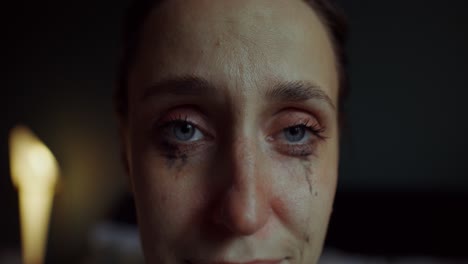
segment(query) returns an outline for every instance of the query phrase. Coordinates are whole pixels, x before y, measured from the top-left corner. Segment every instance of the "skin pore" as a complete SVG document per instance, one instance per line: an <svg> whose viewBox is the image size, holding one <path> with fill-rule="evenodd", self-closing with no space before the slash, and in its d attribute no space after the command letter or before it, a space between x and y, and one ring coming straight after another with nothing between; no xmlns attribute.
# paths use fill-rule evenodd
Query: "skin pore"
<svg viewBox="0 0 468 264"><path fill-rule="evenodd" d="M126 159L136 203L139 225L146 262L151 263L211 264L218 263L315 263L320 255L325 237L335 191L338 165L338 126L337 119L338 77L332 45L326 30L317 14L302 0L218 0L173 0L164 2L150 13L143 27L135 61L129 72L128 91L128 116L121 124Z"/></svg>

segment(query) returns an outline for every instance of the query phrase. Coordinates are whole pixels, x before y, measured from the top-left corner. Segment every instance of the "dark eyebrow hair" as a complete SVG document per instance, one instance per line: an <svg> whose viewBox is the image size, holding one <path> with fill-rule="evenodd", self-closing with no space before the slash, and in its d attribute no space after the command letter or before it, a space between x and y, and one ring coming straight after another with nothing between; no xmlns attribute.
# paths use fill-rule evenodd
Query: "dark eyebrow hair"
<svg viewBox="0 0 468 264"><path fill-rule="evenodd" d="M189 75L190 76L175 77L164 79L157 82L146 89L143 94L141 99L144 100L150 97L157 96L163 94L169 94L179 96L198 96L205 95L216 92L216 87L210 83L210 82L203 78Z"/></svg>
<svg viewBox="0 0 468 264"><path fill-rule="evenodd" d="M331 106L333 110L337 110L333 102L329 96L317 85L311 82L307 81L290 81L288 82L281 82L275 85L270 89L266 91L266 96L269 100L280 101L290 101L294 102L299 101L306 101L312 99L316 99L324 101Z"/></svg>

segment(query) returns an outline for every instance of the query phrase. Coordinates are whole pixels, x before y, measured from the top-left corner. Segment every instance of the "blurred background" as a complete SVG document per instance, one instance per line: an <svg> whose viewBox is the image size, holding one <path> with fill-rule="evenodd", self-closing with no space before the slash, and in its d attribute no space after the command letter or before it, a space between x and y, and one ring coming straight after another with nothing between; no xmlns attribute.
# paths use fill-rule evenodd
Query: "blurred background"
<svg viewBox="0 0 468 264"><path fill-rule="evenodd" d="M352 90L348 105L348 126L343 139L339 183L335 206L326 243L328 260L332 263L335 255L392 263L398 259L439 260L444 263L450 260L468 260L468 18L468 1L400 0L389 1L341 0L340 4L349 18L351 33L348 48L350 63L349 71ZM3 115L0 129L0 263L13 263L20 250L18 195L11 182L8 152L8 132L17 124L27 124L53 152L61 167L61 181L52 212L46 263L119 263L111 253L117 251L137 264L139 257L134 208L120 161L116 121L113 114L112 96L120 45L120 25L128 1L79 1L5 1L0 9L2 22L1 46L2 56L1 107Z"/></svg>

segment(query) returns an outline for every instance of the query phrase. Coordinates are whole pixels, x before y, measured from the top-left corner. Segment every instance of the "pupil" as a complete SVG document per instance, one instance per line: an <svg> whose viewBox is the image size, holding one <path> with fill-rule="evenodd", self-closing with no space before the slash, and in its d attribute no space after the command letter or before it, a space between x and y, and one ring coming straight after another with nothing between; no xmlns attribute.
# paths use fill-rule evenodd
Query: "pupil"
<svg viewBox="0 0 468 264"><path fill-rule="evenodd" d="M285 135L286 139L290 142L297 142L303 139L305 135L306 131L305 131L304 127L299 125L300 126L291 127L284 130Z"/></svg>
<svg viewBox="0 0 468 264"><path fill-rule="evenodd" d="M182 124L181 131L184 135L185 134L190 133L191 129L191 125L189 124L184 124L183 126Z"/></svg>
<svg viewBox="0 0 468 264"><path fill-rule="evenodd" d="M194 135L196 131L194 127L190 124L186 122L182 122L177 124L173 127L173 132L175 137L179 140L183 141L187 141L191 139Z"/></svg>
<svg viewBox="0 0 468 264"><path fill-rule="evenodd" d="M292 127L291 129L290 127L290 132L293 136L299 134L300 130L299 132L300 128L298 127Z"/></svg>

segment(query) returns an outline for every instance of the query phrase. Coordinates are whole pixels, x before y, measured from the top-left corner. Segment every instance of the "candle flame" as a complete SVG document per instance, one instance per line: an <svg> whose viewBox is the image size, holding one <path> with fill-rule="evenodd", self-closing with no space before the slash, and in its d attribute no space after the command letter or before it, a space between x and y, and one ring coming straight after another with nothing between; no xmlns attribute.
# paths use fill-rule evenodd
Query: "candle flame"
<svg viewBox="0 0 468 264"><path fill-rule="evenodd" d="M23 262L26 264L39 264L43 263L52 199L59 174L59 170L57 162L50 150L36 137L32 131L23 126L17 126L11 130L9 145L10 143L11 173L12 181L19 191L19 197L21 221L21 230L23 253Z"/></svg>

